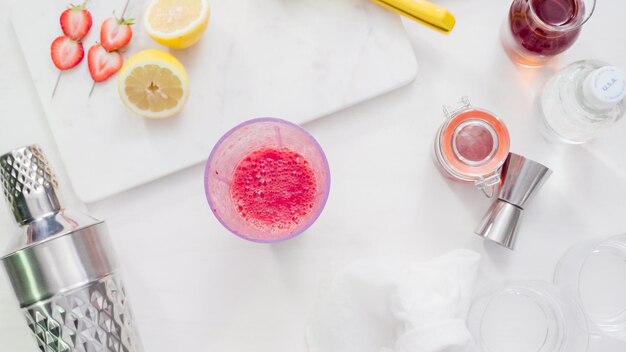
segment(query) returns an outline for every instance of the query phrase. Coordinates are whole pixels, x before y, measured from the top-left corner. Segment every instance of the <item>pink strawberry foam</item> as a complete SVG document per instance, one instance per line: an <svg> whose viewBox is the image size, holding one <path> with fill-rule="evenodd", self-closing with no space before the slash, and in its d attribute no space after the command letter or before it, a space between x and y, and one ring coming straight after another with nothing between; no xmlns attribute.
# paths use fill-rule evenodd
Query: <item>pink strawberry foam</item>
<svg viewBox="0 0 626 352"><path fill-rule="evenodd" d="M287 148L281 148L264 147L250 153L239 162L235 169L230 191L233 202L239 214L250 223L261 230L274 233L278 232L289 235L293 229L306 220L312 212L317 188L315 174L309 163L302 155Z"/></svg>

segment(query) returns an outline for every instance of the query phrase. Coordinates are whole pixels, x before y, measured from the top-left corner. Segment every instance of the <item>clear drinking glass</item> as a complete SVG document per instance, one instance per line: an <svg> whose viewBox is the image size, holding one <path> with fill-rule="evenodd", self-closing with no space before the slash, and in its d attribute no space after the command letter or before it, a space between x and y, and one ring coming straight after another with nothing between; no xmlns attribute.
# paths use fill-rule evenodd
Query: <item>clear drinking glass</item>
<svg viewBox="0 0 626 352"><path fill-rule="evenodd" d="M585 352L588 347L588 335L585 317L581 309L574 299L563 290L551 283L539 281L521 281L502 284L498 287L483 290L475 298L469 312L468 319L468 326L481 352Z"/></svg>
<svg viewBox="0 0 626 352"><path fill-rule="evenodd" d="M586 241L573 246L561 259L555 272L555 283L574 295L588 317L590 333L594 335L606 335L626 342L626 233L605 240L597 241Z"/></svg>
<svg viewBox="0 0 626 352"><path fill-rule="evenodd" d="M525 67L535 67L543 65L552 58L568 49L577 39L583 25L593 14L595 6L595 0L514 0L511 6L508 17L501 29L501 41L506 52L513 61Z"/></svg>
<svg viewBox="0 0 626 352"><path fill-rule="evenodd" d="M269 243L286 240L301 233L314 223L321 213L328 198L330 186L330 170L323 150L314 138L302 128L288 121L274 118L259 118L247 121L231 129L215 145L208 159L205 170L205 191L208 203L220 223L237 236L254 242ZM281 228L266 228L260 227L242 214L231 193L231 187L236 169L242 160L261 148L273 148L298 153L310 167L313 171L315 183L315 192L308 214L295 216L293 226ZM267 189L266 182L280 182L280 178L260 174L266 172L262 170L255 176L259 179L258 189L253 191L264 197L262 192ZM302 185L294 184L284 189L285 194L278 196L282 199L289 199L291 191L298 192Z"/></svg>

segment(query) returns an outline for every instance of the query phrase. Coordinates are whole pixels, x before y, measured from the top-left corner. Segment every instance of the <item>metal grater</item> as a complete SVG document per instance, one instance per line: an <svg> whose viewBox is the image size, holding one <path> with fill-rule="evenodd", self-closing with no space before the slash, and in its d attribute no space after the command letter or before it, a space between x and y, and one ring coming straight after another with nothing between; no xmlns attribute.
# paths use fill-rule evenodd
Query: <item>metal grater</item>
<svg viewBox="0 0 626 352"><path fill-rule="evenodd" d="M63 207L56 194L57 182L40 148L33 145L10 151L0 157L0 181L6 199L19 228L6 255L0 258L30 329L41 352L142 352L141 345L122 283L117 273L118 268L104 223L80 212Z"/></svg>

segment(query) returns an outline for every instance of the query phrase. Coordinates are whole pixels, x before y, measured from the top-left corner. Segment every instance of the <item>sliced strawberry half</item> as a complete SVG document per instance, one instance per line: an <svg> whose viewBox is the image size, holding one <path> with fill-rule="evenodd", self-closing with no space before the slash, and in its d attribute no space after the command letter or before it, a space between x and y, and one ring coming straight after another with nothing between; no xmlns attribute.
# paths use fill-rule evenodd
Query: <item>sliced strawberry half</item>
<svg viewBox="0 0 626 352"><path fill-rule="evenodd" d="M104 81L113 75L122 67L123 61L121 54L117 51L109 52L100 44L95 44L88 50L88 63L90 75L95 82L100 82Z"/></svg>
<svg viewBox="0 0 626 352"><path fill-rule="evenodd" d="M84 56L84 49L82 43L73 40L65 36L59 36L51 43L51 57L54 64L59 70L67 70L74 67L80 63Z"/></svg>
<svg viewBox="0 0 626 352"><path fill-rule="evenodd" d="M119 19L112 17L105 20L102 25L100 35L101 45L108 51L114 51L125 47L130 41L132 37L132 30L131 25L135 24L133 18L127 19L123 18Z"/></svg>
<svg viewBox="0 0 626 352"><path fill-rule="evenodd" d="M88 33L92 25L92 17L90 12L86 9L84 5L71 5L60 15L60 22L63 33L68 37L76 41L81 41Z"/></svg>

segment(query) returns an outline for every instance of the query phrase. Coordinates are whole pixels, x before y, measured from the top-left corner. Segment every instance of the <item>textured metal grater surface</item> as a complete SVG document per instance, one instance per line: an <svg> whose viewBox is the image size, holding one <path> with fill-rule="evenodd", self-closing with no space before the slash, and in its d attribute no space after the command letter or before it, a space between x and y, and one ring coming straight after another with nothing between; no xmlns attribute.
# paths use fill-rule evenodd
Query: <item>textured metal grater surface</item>
<svg viewBox="0 0 626 352"><path fill-rule="evenodd" d="M71 292L56 296L23 309L29 327L33 334L41 352L136 352L141 351L131 312L126 300L126 296L121 282L111 275Z"/></svg>
<svg viewBox="0 0 626 352"><path fill-rule="evenodd" d="M57 188L57 182L41 150L38 146L27 146L13 151L4 155L0 159L0 165L2 166L1 175L3 184L3 188L8 201L11 202L14 197L19 197L21 193L27 194L39 191L41 187L46 188L50 187Z"/></svg>
<svg viewBox="0 0 626 352"><path fill-rule="evenodd" d="M42 214L59 210L60 206L55 190L58 184L54 175L41 149L35 145L25 146L0 156L0 181L2 185L4 195L18 223L25 223Z"/></svg>

